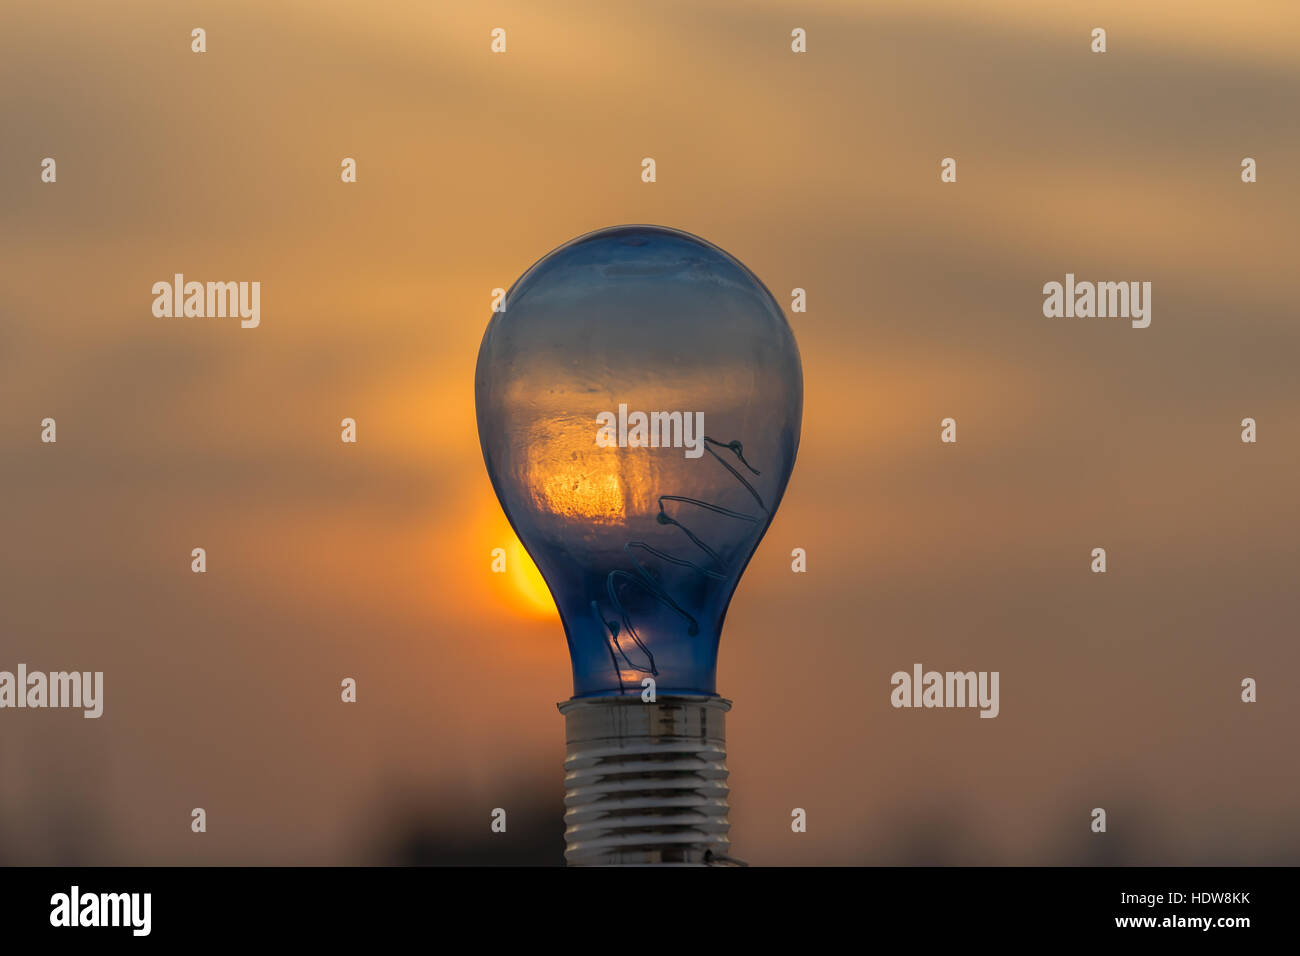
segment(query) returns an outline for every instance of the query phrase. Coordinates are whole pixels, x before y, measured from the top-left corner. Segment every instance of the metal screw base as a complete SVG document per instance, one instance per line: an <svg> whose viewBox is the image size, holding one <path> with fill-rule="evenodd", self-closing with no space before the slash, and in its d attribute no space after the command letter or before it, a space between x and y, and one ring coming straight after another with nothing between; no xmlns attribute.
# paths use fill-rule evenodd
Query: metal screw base
<svg viewBox="0 0 1300 956"><path fill-rule="evenodd" d="M719 697L661 697L652 704L635 697L573 699L557 705L566 721L566 861L571 865L733 865L739 862L730 857L724 717L732 703Z"/></svg>

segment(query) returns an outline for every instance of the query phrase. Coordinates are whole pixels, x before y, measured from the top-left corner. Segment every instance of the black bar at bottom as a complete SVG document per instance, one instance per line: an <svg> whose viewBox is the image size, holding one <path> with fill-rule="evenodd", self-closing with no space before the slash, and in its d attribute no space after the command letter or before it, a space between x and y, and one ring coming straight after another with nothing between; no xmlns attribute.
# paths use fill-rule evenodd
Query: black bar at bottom
<svg viewBox="0 0 1300 956"><path fill-rule="evenodd" d="M736 944L750 935L786 927L810 942L840 936L884 940L898 933L924 946L945 939L968 941L1099 938L1178 944L1200 937L1225 944L1293 934L1296 868L724 868L712 869L300 868L139 868L0 868L0 936L7 944L22 939L95 945L107 941L336 943L345 937L378 942L411 938L451 943L463 933L486 944L518 939L528 945L636 945L638 939L659 951L720 941Z"/></svg>

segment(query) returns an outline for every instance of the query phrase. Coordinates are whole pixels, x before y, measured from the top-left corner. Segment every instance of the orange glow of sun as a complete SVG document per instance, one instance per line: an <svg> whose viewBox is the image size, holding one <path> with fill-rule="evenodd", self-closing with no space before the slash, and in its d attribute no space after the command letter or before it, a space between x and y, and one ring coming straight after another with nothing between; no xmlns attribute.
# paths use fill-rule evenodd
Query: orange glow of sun
<svg viewBox="0 0 1300 956"><path fill-rule="evenodd" d="M558 611L549 589L542 575L516 536L512 536L506 557L506 573L518 607L527 616L539 619L558 619Z"/></svg>

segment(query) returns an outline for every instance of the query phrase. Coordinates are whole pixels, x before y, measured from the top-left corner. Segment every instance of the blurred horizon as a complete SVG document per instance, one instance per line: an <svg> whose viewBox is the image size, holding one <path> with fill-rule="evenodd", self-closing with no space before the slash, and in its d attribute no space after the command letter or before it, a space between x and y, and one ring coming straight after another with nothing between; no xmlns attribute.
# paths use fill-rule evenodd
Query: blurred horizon
<svg viewBox="0 0 1300 956"><path fill-rule="evenodd" d="M721 640L718 691L735 702L727 722L734 854L754 864L1300 864L1300 768L1294 758L1297 580L1295 481L1300 439L1294 266L1300 102L1298 5L920 0L770 2L388 4L212 2L108 6L73 0L0 11L0 97L8 123L0 182L0 668L104 670L106 712L0 711L0 864L561 863L563 723L554 706L573 692L562 628L526 571L484 469L475 425L472 375L492 295L566 240L614 223L664 224L704 237L746 264L785 308L803 357L803 440L784 502L734 596ZM889 675L913 666L1001 671L1001 714L891 709ZM1043 317L1041 287L1065 276L1153 282L1153 324ZM178 272L199 281L261 281L261 324L153 317L151 285ZM1107 548L1108 574L1088 573L1092 548ZM1089 833L1090 810L1107 808L1109 833ZM958 444L939 443L939 421L957 419ZM490 573L495 547L507 548L512 573ZM491 28L508 30L508 53L489 53ZM357 679L358 703L340 704L339 680ZM496 806L511 813L507 835L487 828ZM808 833L790 833L791 808L808 809ZM1240 420L1259 422L1259 444L1240 443ZM1259 680L1259 703L1239 702L1245 676ZM339 443L342 418L357 420L358 444ZM942 158L957 158L958 182L939 183ZM1108 53L1088 52L1095 26L1108 30ZM808 54L790 53L792 28L807 29ZM207 809L208 833L190 833L192 807ZM58 444L39 442L44 417L58 420ZM1258 183L1239 181L1244 156L1259 161ZM342 158L357 159L358 183L339 182ZM207 549L207 573L190 573L191 548ZM58 183L39 182L45 156L57 158ZM191 28L207 30L207 53L190 53ZM789 313L793 288L807 289L808 312ZM807 549L808 573L790 573L794 547ZM657 159L657 183L640 182L644 156Z"/></svg>

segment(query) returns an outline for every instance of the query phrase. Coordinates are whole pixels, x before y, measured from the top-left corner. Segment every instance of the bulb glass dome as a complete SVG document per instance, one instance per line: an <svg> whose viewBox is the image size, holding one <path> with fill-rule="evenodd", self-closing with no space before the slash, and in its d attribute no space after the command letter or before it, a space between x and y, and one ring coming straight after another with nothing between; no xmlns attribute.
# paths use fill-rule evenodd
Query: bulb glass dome
<svg viewBox="0 0 1300 956"><path fill-rule="evenodd" d="M641 693L643 678L654 677L657 695L714 695L719 637L732 593L782 499L797 452L802 414L802 374L798 349L782 310L762 283L734 257L696 236L659 226L620 226L588 234L559 247L531 267L512 287L484 333L475 380L479 434L487 469L508 519L549 585L562 619L572 658L575 697Z"/></svg>

